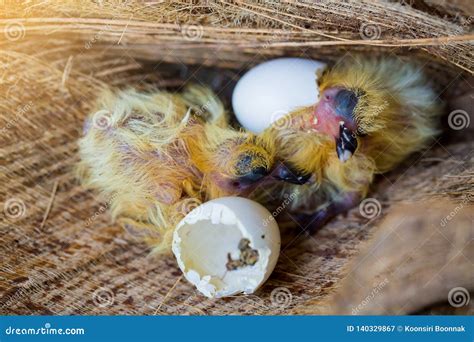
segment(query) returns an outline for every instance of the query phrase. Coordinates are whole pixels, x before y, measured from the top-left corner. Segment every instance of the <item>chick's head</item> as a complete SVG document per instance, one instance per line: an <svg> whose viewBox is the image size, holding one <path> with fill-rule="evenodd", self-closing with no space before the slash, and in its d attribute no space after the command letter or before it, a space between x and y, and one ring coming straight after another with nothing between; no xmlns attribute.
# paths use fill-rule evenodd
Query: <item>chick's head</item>
<svg viewBox="0 0 474 342"><path fill-rule="evenodd" d="M273 163L273 158L263 147L250 142L244 142L240 144L238 141L233 141L229 144L235 144L235 146L222 146L222 153L230 152L229 157L229 162L228 167L225 173L231 177L237 179L234 185L239 185L243 186L257 182L269 174L269 172Z"/></svg>
<svg viewBox="0 0 474 342"><path fill-rule="evenodd" d="M252 192L256 187L269 178L274 165L275 153L273 145L265 143L264 141L251 133L219 128L215 126L208 126L206 129L206 141L196 144L190 144L191 156L194 163L203 174L203 182L208 194L209 198L224 196L237 195L246 196Z"/></svg>
<svg viewBox="0 0 474 342"><path fill-rule="evenodd" d="M271 172L274 162L274 155L272 151L262 145L252 137L246 137L242 138L228 140L218 147L216 151L217 160L216 161L216 171L212 172L215 182L221 187L223 191L232 194L247 195L266 180Z"/></svg>
<svg viewBox="0 0 474 342"><path fill-rule="evenodd" d="M336 66L325 71L319 81L320 99L314 108L314 112L309 124L314 131L328 136L335 139L337 155L342 162L347 161L361 144L364 139L367 143L365 147L367 151L368 141L377 146L392 144L390 150L386 155L394 161L388 164L397 163L403 156L421 147L429 136L434 135L436 123L436 116L438 112L436 97L429 84L417 66L397 59L350 58L340 63ZM398 149L405 152L398 154Z"/></svg>
<svg viewBox="0 0 474 342"><path fill-rule="evenodd" d="M340 67L324 73L320 81L320 100L315 106L313 116L311 122L311 128L319 133L329 136L336 140L336 149L339 159L344 162L348 160L355 152L358 146L358 137L366 134L376 129L378 125L382 124L377 116L377 111L383 110L383 96L380 92L374 93L370 86L371 80L366 70L359 70L351 68L347 69Z"/></svg>
<svg viewBox="0 0 474 342"><path fill-rule="evenodd" d="M394 100L390 93L390 89L387 85L387 81L391 75L389 66L385 67L379 63L358 60L344 62L331 69L326 70L319 81L320 99L315 107L312 127L322 133L328 134L336 138L340 138L342 125L354 134L365 135L385 127L386 119L383 114L385 110L394 105ZM396 68L395 64L390 67Z"/></svg>

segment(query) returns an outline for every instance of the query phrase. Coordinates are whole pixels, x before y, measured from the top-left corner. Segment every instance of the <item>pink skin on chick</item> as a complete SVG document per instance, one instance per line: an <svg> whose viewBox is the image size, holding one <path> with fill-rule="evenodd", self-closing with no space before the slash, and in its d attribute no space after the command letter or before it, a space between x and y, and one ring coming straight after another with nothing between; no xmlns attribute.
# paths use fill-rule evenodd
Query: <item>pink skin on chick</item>
<svg viewBox="0 0 474 342"><path fill-rule="evenodd" d="M340 138L340 123L343 122L348 129L354 132L357 128L356 124L353 119L349 118L347 114L351 114L344 110L348 108L342 108L336 103L337 95L344 88L338 87L333 87L325 90L321 95L320 101L316 104L312 119L311 126L317 132L330 135L335 138Z"/></svg>
<svg viewBox="0 0 474 342"><path fill-rule="evenodd" d="M333 87L327 89L322 92L320 101L315 106L314 112L310 120L311 129L319 133L326 134L334 138L336 143L336 151L339 158L342 162L346 162L353 154L357 148L358 143L355 132L357 132L357 125L354 119L353 113L359 99L354 92L340 87Z"/></svg>

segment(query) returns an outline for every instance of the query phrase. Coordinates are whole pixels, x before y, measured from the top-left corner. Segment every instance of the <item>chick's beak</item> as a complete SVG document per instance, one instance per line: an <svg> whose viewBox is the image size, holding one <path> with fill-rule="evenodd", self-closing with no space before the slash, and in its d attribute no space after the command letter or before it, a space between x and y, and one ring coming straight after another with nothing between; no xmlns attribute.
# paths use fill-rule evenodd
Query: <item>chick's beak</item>
<svg viewBox="0 0 474 342"><path fill-rule="evenodd" d="M339 160L345 162L353 155L357 148L358 144L356 136L350 129L346 127L345 123L342 120L339 125L339 137L336 138L336 149Z"/></svg>
<svg viewBox="0 0 474 342"><path fill-rule="evenodd" d="M238 179L241 185L251 185L261 180L268 175L268 170L264 167L257 167L253 169L252 170L252 171L246 174L239 177Z"/></svg>
<svg viewBox="0 0 474 342"><path fill-rule="evenodd" d="M272 178L282 181L294 184L301 185L306 183L310 178L311 174L299 172L285 163L280 163L271 173Z"/></svg>

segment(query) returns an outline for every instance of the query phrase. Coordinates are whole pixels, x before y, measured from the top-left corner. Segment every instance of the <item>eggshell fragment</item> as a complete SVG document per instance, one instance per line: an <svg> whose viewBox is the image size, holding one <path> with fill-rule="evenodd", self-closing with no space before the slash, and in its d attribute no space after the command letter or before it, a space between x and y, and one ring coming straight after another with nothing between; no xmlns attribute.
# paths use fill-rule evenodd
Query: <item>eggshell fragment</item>
<svg viewBox="0 0 474 342"><path fill-rule="evenodd" d="M196 286L197 290L209 298L219 298L240 293L251 294L268 279L277 262L281 246L279 227L270 212L259 204L248 199L237 197L224 197L207 202L191 211L176 227L173 238L172 249L179 266L187 280Z"/></svg>
<svg viewBox="0 0 474 342"><path fill-rule="evenodd" d="M235 87L232 98L233 110L240 124L245 128L255 133L259 133L283 116L297 108L312 105L318 101L319 93L317 86L317 76L327 65L314 60L299 58L279 58L259 64L244 74Z"/></svg>

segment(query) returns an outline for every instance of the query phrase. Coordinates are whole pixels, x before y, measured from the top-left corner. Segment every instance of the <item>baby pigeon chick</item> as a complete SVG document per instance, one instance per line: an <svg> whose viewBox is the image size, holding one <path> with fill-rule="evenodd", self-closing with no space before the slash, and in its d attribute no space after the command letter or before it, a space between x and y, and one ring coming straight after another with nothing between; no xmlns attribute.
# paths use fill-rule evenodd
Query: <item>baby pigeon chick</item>
<svg viewBox="0 0 474 342"><path fill-rule="evenodd" d="M95 112L87 120L84 129L84 135L79 142L80 163L77 170L82 183L101 192L108 203L113 217L126 227L135 231L139 228L145 228L147 240L158 250L169 250L174 227L186 214L202 202L219 196L238 195L245 196L271 172L275 150L253 134L233 130L228 127L222 103L206 88L195 86L188 88L182 95L159 91L147 94L132 90L115 93L109 91L102 96Z"/></svg>
<svg viewBox="0 0 474 342"><path fill-rule="evenodd" d="M320 101L313 106L298 109L288 115L286 125L273 126L262 133L264 140L275 144L278 158L285 160L297 174L311 176L312 183L304 186L306 191L301 192L292 207L308 209L308 202L312 213L303 218L314 229L320 226L333 216L352 207L366 195L375 174L381 173L391 170L410 154L427 146L438 133L439 118L441 111L436 95L419 68L415 65L391 58L382 59L356 58L349 60L345 60L326 70L319 80ZM290 185L285 185L284 192L292 191ZM282 174L280 178L284 179L287 174Z"/></svg>

